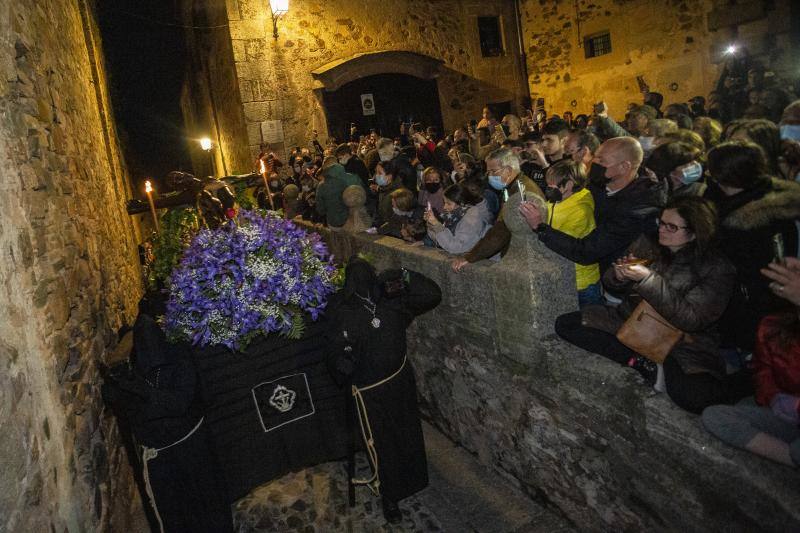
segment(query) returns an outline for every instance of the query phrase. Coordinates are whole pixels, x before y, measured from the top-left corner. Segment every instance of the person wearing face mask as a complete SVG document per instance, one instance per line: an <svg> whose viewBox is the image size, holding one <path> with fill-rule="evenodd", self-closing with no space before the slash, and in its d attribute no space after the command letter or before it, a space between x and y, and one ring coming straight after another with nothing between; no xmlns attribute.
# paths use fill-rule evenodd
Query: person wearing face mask
<svg viewBox="0 0 800 533"><path fill-rule="evenodd" d="M676 198L682 196L702 196L706 189L706 184L702 181L704 169L698 159L703 154L694 147L682 142L669 142L656 147L646 162L646 167L656 174L660 178L666 178L670 191L670 198Z"/></svg>
<svg viewBox="0 0 800 533"><path fill-rule="evenodd" d="M361 181L357 176L347 173L335 157L329 156L322 164L323 183L318 186L316 194L316 212L326 218L327 225L333 230L339 229L346 223L349 211L342 198L342 194L347 187L353 185L362 186Z"/></svg>
<svg viewBox="0 0 800 533"><path fill-rule="evenodd" d="M523 185L527 195L534 194L544 198L542 190L531 180L520 171L520 159L511 150L501 149L491 153L487 158L486 162L489 185L498 193L501 207L497 221L487 233L462 257L453 260L451 265L454 271L459 272L468 264L485 259L489 259L499 253L504 254L508 247L511 237L511 233L503 221L505 207L505 203L509 197L519 193L519 181Z"/></svg>
<svg viewBox="0 0 800 533"><path fill-rule="evenodd" d="M377 195L377 211L374 223L376 227L379 227L390 219L393 214L393 207L391 195L394 191L403 188L402 180L396 178L397 168L395 164L390 163L379 163L375 169L374 183L370 185L371 191Z"/></svg>
<svg viewBox="0 0 800 533"><path fill-rule="evenodd" d="M378 234L391 236L402 239L409 240L415 240L404 230L413 223L414 213L413 209L414 203L413 193L401 187L391 192L388 196L389 201L391 204L392 213L387 220L378 227Z"/></svg>
<svg viewBox="0 0 800 533"><path fill-rule="evenodd" d="M565 159L551 166L546 173L547 190L545 189L545 197L548 202L548 223L551 227L575 238L583 238L595 229L594 208L594 201L590 191L586 188L587 180L585 173L579 164L570 159ZM594 304L601 304L603 299L598 263L583 265L575 263L579 307Z"/></svg>
<svg viewBox="0 0 800 533"><path fill-rule="evenodd" d="M600 147L600 141L593 133L583 130L573 129L567 135L564 145L564 156L571 159L582 166L584 173L588 172L595 152Z"/></svg>
<svg viewBox="0 0 800 533"><path fill-rule="evenodd" d="M393 140L388 138L380 138L373 149L369 150L366 155L364 161L366 166L369 171L374 171L375 166L380 162L386 163L394 159L396 152Z"/></svg>
<svg viewBox="0 0 800 533"><path fill-rule="evenodd" d="M427 226L428 236L434 243L447 252L453 254L460 254L468 251L484 236L491 226L492 215L489 210L483 197L483 189L479 181L473 180L468 180L459 184L448 187L444 192L444 204L441 221L432 210L426 210L424 216Z"/></svg>
<svg viewBox="0 0 800 533"><path fill-rule="evenodd" d="M422 187L418 194L417 202L419 206L431 206L435 213L441 213L444 203L444 191L441 172L435 167L428 167L423 171L422 180Z"/></svg>
<svg viewBox="0 0 800 533"><path fill-rule="evenodd" d="M548 225L536 208L528 203L521 204L520 211L530 227L536 232L541 242L553 251L574 262L583 265L598 263L601 270L608 269L616 259L622 256L634 240L643 233L654 233L656 228L656 216L666 202L667 194L665 183L646 176L639 176L639 168L642 163L643 153L637 140L629 137L618 137L604 142L597 150L589 172L590 189L594 198L596 228L581 239L571 236ZM600 190L597 183L606 182Z"/></svg>
<svg viewBox="0 0 800 533"><path fill-rule="evenodd" d="M781 173L785 178L800 182L800 100L796 100L787 106L784 110L779 126L780 135L782 142L782 156L779 161L779 165Z"/></svg>

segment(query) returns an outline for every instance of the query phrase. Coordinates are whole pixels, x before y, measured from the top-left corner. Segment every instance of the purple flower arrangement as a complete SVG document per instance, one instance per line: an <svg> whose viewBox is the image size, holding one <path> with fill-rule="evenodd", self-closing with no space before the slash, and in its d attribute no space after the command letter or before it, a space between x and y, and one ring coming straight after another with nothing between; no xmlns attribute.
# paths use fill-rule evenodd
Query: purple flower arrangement
<svg viewBox="0 0 800 533"><path fill-rule="evenodd" d="M174 340L188 341L197 346L223 345L233 350L243 351L254 338L276 332L294 339L302 336L305 315L316 321L325 307L328 296L337 290L332 280L336 272L326 247L318 235L306 232L290 221L251 211L242 211L236 220L230 220L216 230L204 229L195 236L172 275L169 284L170 294L164 324L168 335Z"/></svg>

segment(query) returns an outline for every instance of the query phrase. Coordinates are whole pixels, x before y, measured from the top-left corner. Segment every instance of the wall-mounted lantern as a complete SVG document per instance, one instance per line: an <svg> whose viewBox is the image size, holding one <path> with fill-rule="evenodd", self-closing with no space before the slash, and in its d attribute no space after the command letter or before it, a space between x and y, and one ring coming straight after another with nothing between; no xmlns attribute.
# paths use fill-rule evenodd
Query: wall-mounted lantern
<svg viewBox="0 0 800 533"><path fill-rule="evenodd" d="M269 1L273 25L273 36L277 41L278 35L278 29L277 25L280 18L288 12L289 6L289 0L271 0Z"/></svg>

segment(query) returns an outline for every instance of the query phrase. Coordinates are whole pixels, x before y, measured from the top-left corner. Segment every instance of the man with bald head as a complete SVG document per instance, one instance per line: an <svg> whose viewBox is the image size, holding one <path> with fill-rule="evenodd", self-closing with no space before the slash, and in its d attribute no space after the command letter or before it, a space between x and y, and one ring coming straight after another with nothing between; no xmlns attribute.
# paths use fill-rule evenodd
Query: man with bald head
<svg viewBox="0 0 800 533"><path fill-rule="evenodd" d="M519 210L529 225L547 247L571 261L584 265L599 263L602 273L617 259L625 254L628 247L641 233L653 233L657 232L656 219L666 202L667 190L664 184L638 173L644 156L639 141L631 137L618 137L605 141L596 151L589 172L590 188L595 199L595 211L596 229L583 238L575 238L552 228L542 219L538 209L529 204L522 204Z"/></svg>

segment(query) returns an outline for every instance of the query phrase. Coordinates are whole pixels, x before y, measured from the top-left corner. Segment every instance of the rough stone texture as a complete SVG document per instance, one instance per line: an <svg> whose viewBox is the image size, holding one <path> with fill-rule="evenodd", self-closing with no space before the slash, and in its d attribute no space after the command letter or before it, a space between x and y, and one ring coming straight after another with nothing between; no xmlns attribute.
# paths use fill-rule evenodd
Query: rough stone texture
<svg viewBox="0 0 800 533"><path fill-rule="evenodd" d="M198 175L212 174L218 176L244 174L254 170L255 157L251 158L246 142L247 134L235 68L232 44L228 31L225 3L217 0L196 0L181 3L184 10L183 19L187 25L196 28L186 30L187 48L189 53L181 102L185 123L185 128L190 139L196 140L206 136L212 139L214 146L211 157L200 149L198 142L189 142L192 165Z"/></svg>
<svg viewBox="0 0 800 533"><path fill-rule="evenodd" d="M343 202L348 208L348 218L343 227L344 230L350 232L358 232L363 231L371 226L371 219L365 207L366 199L366 192L363 187L356 185L352 185L347 187L343 193Z"/></svg>
<svg viewBox="0 0 800 533"><path fill-rule="evenodd" d="M233 506L235 529L240 533L273 532L325 532L342 531L365 532L416 532L545 533L566 533L573 530L563 518L530 499L500 475L490 471L465 450L455 444L429 425L423 423L430 480L429 487L400 503L404 519L401 525L391 526L383 519L380 499L364 487L356 489L356 506L350 509L347 504L347 481L344 462L325 463L288 475L257 488ZM357 476L369 475L366 458L363 454L356 454Z"/></svg>
<svg viewBox="0 0 800 533"><path fill-rule="evenodd" d="M382 51L402 51L415 52L443 62L438 79L439 97L445 127L451 129L479 115L484 103L521 99L524 91L513 3L496 0L483 1L471 0L409 0L394 2L375 0L291 0L289 13L279 21L279 39L273 39L269 3L261 0L229 0L226 5L238 84L247 130L247 141L254 156L262 140L259 122L267 120L283 120L286 143L270 147L282 153L289 146L306 145L314 128L324 136L327 126L320 93L322 89L312 76L312 71L343 62L360 54ZM500 15L502 22L506 55L501 57L482 58L477 27L477 16ZM398 71L390 56L377 60L369 69L369 73Z"/></svg>
<svg viewBox="0 0 800 533"><path fill-rule="evenodd" d="M114 420L103 412L97 365L115 346L118 327L134 318L139 290L135 230L123 206L129 190L109 105L102 56L92 5L85 2L24 2L0 0L0 259L0 465L0 531L131 531L131 507L139 506Z"/></svg>
<svg viewBox="0 0 800 533"><path fill-rule="evenodd" d="M592 104L603 99L610 105L612 115L619 120L623 118L628 102L642 102L635 76L643 75L652 90L663 93L666 103L685 102L694 95L707 96L717 79L722 50L733 42L747 47L750 52L779 73L796 75L795 59L800 51L796 36L792 35L792 0L765 2L761 0L744 0L737 2L726 0L580 0L576 2L545 2L538 0L522 0L522 29L532 97L545 97L547 112L560 114L569 109L573 114L591 112ZM586 59L582 38L606 31L611 33L612 50L610 54ZM672 83L677 83L677 90L669 89ZM751 9L760 4L761 9Z"/></svg>
<svg viewBox="0 0 800 533"><path fill-rule="evenodd" d="M542 253L542 267L531 258L526 267L504 268L504 262L473 264L460 274L452 273L447 255L439 251L411 247L393 238L319 230L339 258L359 250L372 254L380 268L402 266L414 269L434 279L442 288L444 298L440 307L416 321L409 331L409 348L415 368L424 412L449 437L477 455L482 462L514 477L528 493L557 506L580 530L767 531L800 529L800 498L794 471L724 445L703 430L698 418L675 407L668 398L644 386L637 373L562 342L539 321L550 322L565 304L555 293L564 289L550 282L535 285L540 275L552 281L554 262ZM529 302L539 313L529 313L524 302L527 294L538 295ZM572 267L562 263L562 276L571 280ZM516 337L506 334L511 323L521 332ZM533 243L523 243L532 255L538 252Z"/></svg>

